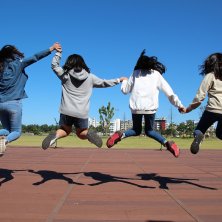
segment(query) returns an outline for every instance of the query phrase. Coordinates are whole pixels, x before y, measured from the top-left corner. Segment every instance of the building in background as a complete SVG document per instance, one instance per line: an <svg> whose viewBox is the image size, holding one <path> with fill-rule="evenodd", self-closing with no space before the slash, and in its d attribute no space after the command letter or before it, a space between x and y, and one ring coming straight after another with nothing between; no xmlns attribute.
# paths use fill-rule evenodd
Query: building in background
<svg viewBox="0 0 222 222"><path fill-rule="evenodd" d="M121 121L120 124L120 130L124 131L128 129L132 128L133 124L132 120L127 120L125 121Z"/></svg>
<svg viewBox="0 0 222 222"><path fill-rule="evenodd" d="M154 128L156 131L163 131L167 129L167 123L165 118L157 118L159 119L155 119Z"/></svg>
<svg viewBox="0 0 222 222"><path fill-rule="evenodd" d="M116 119L112 121L110 125L110 132L111 134L119 130L124 131L128 129L132 128L133 125L132 120L125 120L125 121L118 119ZM157 118L156 120L155 118L154 129L154 130L159 131L163 131L167 129L167 123L165 118ZM91 125L96 128L96 127L100 125L99 121L96 121L96 118L89 118L89 126ZM144 127L144 119L142 123Z"/></svg>
<svg viewBox="0 0 222 222"><path fill-rule="evenodd" d="M113 132L117 131L121 130L121 120L119 119L115 119L115 120L111 122L110 129L110 133L115 133Z"/></svg>
<svg viewBox="0 0 222 222"><path fill-rule="evenodd" d="M92 126L96 128L96 127L100 125L99 121L96 120L96 118L88 118L88 122L89 126Z"/></svg>

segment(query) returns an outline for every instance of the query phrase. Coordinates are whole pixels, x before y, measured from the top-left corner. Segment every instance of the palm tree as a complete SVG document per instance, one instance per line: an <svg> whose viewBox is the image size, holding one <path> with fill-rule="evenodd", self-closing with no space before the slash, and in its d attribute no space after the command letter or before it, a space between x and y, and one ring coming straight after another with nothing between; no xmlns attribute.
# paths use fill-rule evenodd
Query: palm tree
<svg viewBox="0 0 222 222"><path fill-rule="evenodd" d="M105 134L106 136L109 129L111 120L113 118L114 114L114 107L111 107L111 103L109 101L107 107L103 106L99 109L100 119L100 123L102 126L104 130L105 128Z"/></svg>

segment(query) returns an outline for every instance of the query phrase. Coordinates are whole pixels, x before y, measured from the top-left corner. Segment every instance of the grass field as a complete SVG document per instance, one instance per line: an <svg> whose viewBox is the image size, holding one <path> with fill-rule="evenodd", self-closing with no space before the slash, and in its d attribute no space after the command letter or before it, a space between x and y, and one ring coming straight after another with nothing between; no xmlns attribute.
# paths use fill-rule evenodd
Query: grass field
<svg viewBox="0 0 222 222"><path fill-rule="evenodd" d="M152 139L147 137L141 136L139 137L131 137L123 140L116 145L115 144L115 148L127 148L134 149L132 148L151 149L155 148L159 149L160 148L160 144ZM61 139L57 141L57 147L73 147L71 148L80 147L94 147L96 146L92 144L86 140L81 140L75 136L68 136L68 137ZM10 146L18 146L25 147L32 146L41 147L42 140L46 137L44 136L38 136L22 135L19 139L11 143L10 142ZM222 141L221 141L217 139L204 139L204 140L201 146L201 149L221 149L222 147ZM168 138L168 140L174 140L178 146L182 149L188 149L193 140L193 138L185 138L187 139L179 138ZM103 137L103 147L106 147L106 143L107 137Z"/></svg>

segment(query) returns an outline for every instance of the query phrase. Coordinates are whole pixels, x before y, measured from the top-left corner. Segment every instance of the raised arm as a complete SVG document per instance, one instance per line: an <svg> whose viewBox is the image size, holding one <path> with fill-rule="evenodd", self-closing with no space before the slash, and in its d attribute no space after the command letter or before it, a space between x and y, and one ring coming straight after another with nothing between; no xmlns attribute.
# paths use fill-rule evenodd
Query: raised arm
<svg viewBox="0 0 222 222"><path fill-rule="evenodd" d="M64 70L63 69L60 65L60 61L61 59L62 53L57 51L54 56L52 60L51 67L52 69L58 77L60 77L64 74Z"/></svg>
<svg viewBox="0 0 222 222"><path fill-rule="evenodd" d="M61 48L60 44L59 43L55 43L48 49L47 49L35 54L32 56L28 58L26 58L23 60L22 61L22 69L23 69L28 66L36 62L49 55L52 51L57 50L59 51Z"/></svg>

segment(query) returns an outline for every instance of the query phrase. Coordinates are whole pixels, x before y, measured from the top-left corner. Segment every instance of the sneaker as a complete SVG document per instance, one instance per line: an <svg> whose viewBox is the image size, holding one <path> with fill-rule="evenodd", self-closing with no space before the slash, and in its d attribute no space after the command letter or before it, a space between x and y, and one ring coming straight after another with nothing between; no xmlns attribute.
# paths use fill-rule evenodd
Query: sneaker
<svg viewBox="0 0 222 222"><path fill-rule="evenodd" d="M4 136L1 136L0 139L0 157L3 156L6 149L6 140Z"/></svg>
<svg viewBox="0 0 222 222"><path fill-rule="evenodd" d="M94 144L98 147L101 148L103 144L103 142L101 138L100 138L96 132L96 131L89 130L87 134L87 137L88 141Z"/></svg>
<svg viewBox="0 0 222 222"><path fill-rule="evenodd" d="M168 149L175 157L179 157L180 152L179 148L174 141L167 141L166 144L167 151Z"/></svg>
<svg viewBox="0 0 222 222"><path fill-rule="evenodd" d="M116 131L113 135L109 137L106 143L107 147L110 148L116 144L120 141L121 141L121 138L123 133L120 131Z"/></svg>
<svg viewBox="0 0 222 222"><path fill-rule="evenodd" d="M42 143L42 147L44 150L48 148L53 145L56 141L56 133L52 133L50 134L44 139Z"/></svg>
<svg viewBox="0 0 222 222"><path fill-rule="evenodd" d="M191 145L190 150L192 154L197 154L199 150L199 147L204 137L205 136L201 133L200 133L196 135Z"/></svg>

